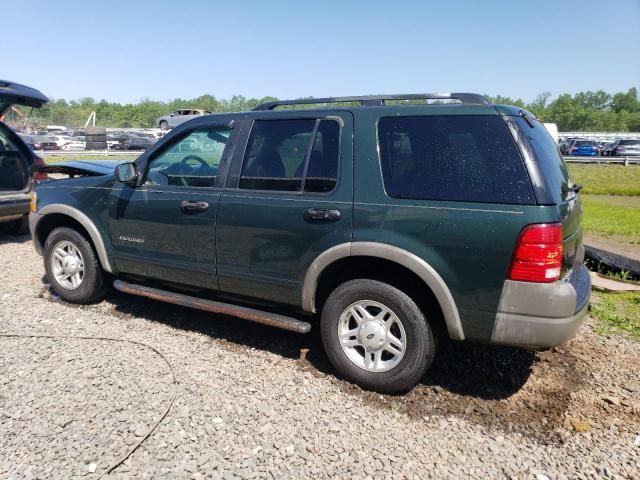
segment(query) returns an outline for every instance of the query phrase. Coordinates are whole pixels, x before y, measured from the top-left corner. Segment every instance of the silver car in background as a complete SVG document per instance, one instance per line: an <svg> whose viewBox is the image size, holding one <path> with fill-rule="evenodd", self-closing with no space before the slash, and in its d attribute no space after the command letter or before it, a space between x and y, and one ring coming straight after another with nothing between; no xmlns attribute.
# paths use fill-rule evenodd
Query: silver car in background
<svg viewBox="0 0 640 480"><path fill-rule="evenodd" d="M199 116L211 114L212 112L200 109L181 109L175 111L172 113L158 118L157 123L158 127L163 130L168 130L175 127L180 124Z"/></svg>
<svg viewBox="0 0 640 480"><path fill-rule="evenodd" d="M622 139L615 142L611 149L611 156L640 156L640 140L626 139Z"/></svg>

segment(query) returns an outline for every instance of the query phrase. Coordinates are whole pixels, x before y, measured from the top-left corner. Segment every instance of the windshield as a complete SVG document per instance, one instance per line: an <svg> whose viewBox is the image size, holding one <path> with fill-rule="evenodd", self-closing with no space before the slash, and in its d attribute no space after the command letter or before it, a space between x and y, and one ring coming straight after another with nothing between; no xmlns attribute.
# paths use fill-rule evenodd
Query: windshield
<svg viewBox="0 0 640 480"><path fill-rule="evenodd" d="M619 144L620 145L640 145L640 140L621 140Z"/></svg>

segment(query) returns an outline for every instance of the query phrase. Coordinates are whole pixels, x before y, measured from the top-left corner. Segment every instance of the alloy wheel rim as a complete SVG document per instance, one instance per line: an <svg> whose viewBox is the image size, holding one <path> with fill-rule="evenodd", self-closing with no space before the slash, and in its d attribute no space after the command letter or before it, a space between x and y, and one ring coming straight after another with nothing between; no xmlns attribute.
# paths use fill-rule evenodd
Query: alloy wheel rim
<svg viewBox="0 0 640 480"><path fill-rule="evenodd" d="M407 338L404 327L398 316L389 308L381 303L369 300L360 300L348 306L341 315L338 324L338 338L343 351L352 363L364 370L377 373L386 372L397 366L405 355Z"/></svg>
<svg viewBox="0 0 640 480"><path fill-rule="evenodd" d="M56 281L60 286L68 290L75 290L80 287L84 278L84 261L81 253L77 247L72 243L66 240L57 243L52 250L51 261L52 271Z"/></svg>

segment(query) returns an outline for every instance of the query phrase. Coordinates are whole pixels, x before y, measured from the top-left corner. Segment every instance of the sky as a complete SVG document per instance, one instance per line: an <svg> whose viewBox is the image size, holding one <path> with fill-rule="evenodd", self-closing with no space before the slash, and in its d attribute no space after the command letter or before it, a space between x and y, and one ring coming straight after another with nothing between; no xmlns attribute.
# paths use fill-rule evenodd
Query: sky
<svg viewBox="0 0 640 480"><path fill-rule="evenodd" d="M621 91L640 86L640 0L558 0L412 1L408 0L222 1L206 0L18 1L2 0L2 18L16 20L3 23L0 47L0 78L34 86L53 98L76 99L86 97L130 104L145 98L164 101L210 94L222 99L237 95L260 98L269 95L286 98L376 94L465 91L533 100L540 92L549 91L554 95L590 90Z"/></svg>

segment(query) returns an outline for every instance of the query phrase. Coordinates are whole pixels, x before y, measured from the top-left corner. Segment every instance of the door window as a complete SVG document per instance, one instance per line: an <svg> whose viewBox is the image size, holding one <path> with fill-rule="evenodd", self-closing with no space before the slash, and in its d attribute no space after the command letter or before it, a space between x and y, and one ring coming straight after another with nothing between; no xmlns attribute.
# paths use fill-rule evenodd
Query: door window
<svg viewBox="0 0 640 480"><path fill-rule="evenodd" d="M162 185L192 187L215 187L219 167L231 130L227 128L200 128L191 131L185 136L176 141L151 160L145 181L145 185Z"/></svg>
<svg viewBox="0 0 640 480"><path fill-rule="evenodd" d="M328 119L297 119L295 120L256 120L252 129L245 154L239 185L240 189L285 191L300 192L328 192L334 189L337 181L340 137L340 127L337 121Z"/></svg>

